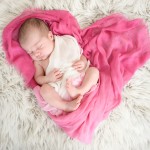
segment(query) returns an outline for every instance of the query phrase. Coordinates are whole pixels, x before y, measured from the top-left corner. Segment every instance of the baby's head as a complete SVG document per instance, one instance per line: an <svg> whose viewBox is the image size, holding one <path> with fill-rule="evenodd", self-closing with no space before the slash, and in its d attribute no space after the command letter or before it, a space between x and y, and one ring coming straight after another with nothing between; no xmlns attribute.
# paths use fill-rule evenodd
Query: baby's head
<svg viewBox="0 0 150 150"><path fill-rule="evenodd" d="M47 58L51 53L53 51L54 45L54 38L52 33L49 29L45 22L39 19L35 18L30 18L32 19L27 19L22 25L20 28L19 33L19 42L22 48L31 56L33 60L43 60Z"/></svg>

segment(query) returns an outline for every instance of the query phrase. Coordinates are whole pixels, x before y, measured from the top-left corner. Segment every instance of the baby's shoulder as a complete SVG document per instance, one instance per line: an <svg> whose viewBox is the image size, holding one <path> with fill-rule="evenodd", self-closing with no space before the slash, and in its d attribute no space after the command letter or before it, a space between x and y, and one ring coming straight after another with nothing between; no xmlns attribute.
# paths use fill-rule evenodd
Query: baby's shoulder
<svg viewBox="0 0 150 150"><path fill-rule="evenodd" d="M49 62L49 58L41 61L36 61L35 64L36 62L35 66L37 69L40 68L44 69L42 70L46 70L46 69L48 66Z"/></svg>
<svg viewBox="0 0 150 150"><path fill-rule="evenodd" d="M36 67L43 67L43 61L34 61L35 68Z"/></svg>

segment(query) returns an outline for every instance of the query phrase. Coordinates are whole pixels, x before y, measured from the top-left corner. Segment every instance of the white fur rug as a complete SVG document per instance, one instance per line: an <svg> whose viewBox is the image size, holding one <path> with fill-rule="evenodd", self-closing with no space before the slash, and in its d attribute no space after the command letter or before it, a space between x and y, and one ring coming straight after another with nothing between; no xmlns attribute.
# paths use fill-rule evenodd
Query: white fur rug
<svg viewBox="0 0 150 150"><path fill-rule="evenodd" d="M37 105L35 98L31 90L26 88L20 75L15 69L6 62L4 53L1 45L0 50L0 150L78 150L144 150L150 150L150 61L137 71L133 77L124 88L122 95L122 104L114 110L106 120L100 123L94 134L93 142L89 145L87 145L76 140L70 138L49 118L47 116ZM130 18L135 18L139 17L144 19L149 26L150 30L150 0L0 0L0 35L1 35L4 27L13 19L21 13L24 9L29 8L54 9L62 9L69 10L77 19L82 28L89 25L98 19L115 12L120 12ZM0 44L3 42L0 36Z"/></svg>

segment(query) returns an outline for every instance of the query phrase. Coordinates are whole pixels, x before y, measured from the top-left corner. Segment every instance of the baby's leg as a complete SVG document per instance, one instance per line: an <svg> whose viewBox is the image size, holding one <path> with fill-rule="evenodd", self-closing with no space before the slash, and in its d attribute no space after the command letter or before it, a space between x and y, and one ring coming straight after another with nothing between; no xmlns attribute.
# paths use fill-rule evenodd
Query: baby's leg
<svg viewBox="0 0 150 150"><path fill-rule="evenodd" d="M45 85L42 85L40 92L41 96L43 97L46 102L52 106L57 108L68 112L76 110L79 106L82 98L82 96L80 96L77 98L71 101L66 101L62 99L54 89L54 88L47 84L43 84Z"/></svg>
<svg viewBox="0 0 150 150"><path fill-rule="evenodd" d="M66 87L68 92L72 98L75 98L79 96L79 95L83 95L89 91L93 85L96 85L98 81L99 77L99 70L97 68L93 67L89 67L86 72L82 83L80 87L77 87L77 88L73 86L71 80L67 80L67 82Z"/></svg>

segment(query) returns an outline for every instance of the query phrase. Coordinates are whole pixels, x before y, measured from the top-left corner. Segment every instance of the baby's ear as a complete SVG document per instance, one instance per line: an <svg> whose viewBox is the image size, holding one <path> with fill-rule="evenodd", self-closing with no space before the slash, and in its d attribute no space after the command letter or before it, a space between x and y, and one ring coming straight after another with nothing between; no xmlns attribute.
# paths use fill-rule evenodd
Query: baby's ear
<svg viewBox="0 0 150 150"><path fill-rule="evenodd" d="M53 40L53 34L50 30L48 33L48 38L51 40Z"/></svg>

